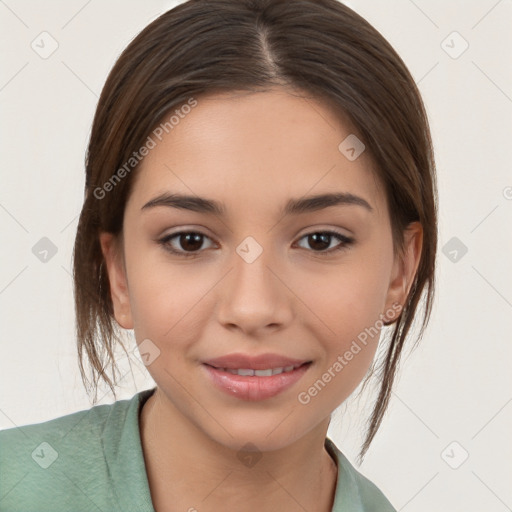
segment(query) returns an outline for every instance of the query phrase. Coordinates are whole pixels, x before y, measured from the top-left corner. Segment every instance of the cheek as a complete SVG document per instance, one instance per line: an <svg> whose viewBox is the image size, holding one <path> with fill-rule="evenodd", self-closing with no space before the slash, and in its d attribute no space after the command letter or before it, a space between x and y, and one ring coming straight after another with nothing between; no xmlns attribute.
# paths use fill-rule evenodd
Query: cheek
<svg viewBox="0 0 512 512"><path fill-rule="evenodd" d="M308 298L305 302L311 310L324 325L326 334L330 333L336 339L345 341L349 338L356 337L361 331L375 323L383 312L386 296L389 272L383 258L366 258L362 255L358 255L353 261L347 261L342 264L334 266L310 279L303 285L301 295Z"/></svg>
<svg viewBox="0 0 512 512"><path fill-rule="evenodd" d="M192 271L192 266L187 267L165 261L165 256L159 255L152 257L153 251L144 253L140 250L132 253L131 264L127 262L129 280L130 302L135 332L137 340L146 338L153 339L159 346L172 339L174 344L181 332L188 332L192 336L199 327L200 320L204 315L206 301L200 300L205 297L215 281L199 271Z"/></svg>
<svg viewBox="0 0 512 512"><path fill-rule="evenodd" d="M343 264L335 265L303 281L298 295L305 298L302 319L304 329L309 331L322 345L325 358L322 362L322 372L330 372L330 376L324 373L325 378L333 382L337 391L334 395L340 404L357 386L367 371L372 361L379 342L382 325L381 315L384 310L388 281L390 261L384 250L380 258L371 251L358 253L356 257L344 260Z"/></svg>
<svg viewBox="0 0 512 512"><path fill-rule="evenodd" d="M150 364L145 367L154 380L161 385L171 379L172 382L185 382L188 378L186 356L202 336L205 325L212 313L208 310L210 306L206 296L215 281L198 272L185 271L178 266L149 264L147 262L131 274L130 291L135 337L138 343L149 338L153 344L148 345L151 356ZM180 400L179 395L174 398Z"/></svg>

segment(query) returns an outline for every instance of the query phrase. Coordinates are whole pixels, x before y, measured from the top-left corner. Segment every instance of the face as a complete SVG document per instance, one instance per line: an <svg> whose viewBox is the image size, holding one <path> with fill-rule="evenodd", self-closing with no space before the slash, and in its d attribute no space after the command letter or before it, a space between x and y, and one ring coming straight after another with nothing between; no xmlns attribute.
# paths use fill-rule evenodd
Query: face
<svg viewBox="0 0 512 512"><path fill-rule="evenodd" d="M394 254L386 197L365 151L354 160L352 152L339 150L340 144L355 131L321 102L279 89L261 93L231 93L197 98L198 104L159 140L140 165L125 211L122 241L106 233L100 236L108 270L116 319L123 328L133 329L137 341L149 355L147 368L174 414L218 443L237 449L249 441L265 451L287 446L322 424L326 430L330 415L362 381L377 348L382 320L397 318L416 270L421 243L420 228L410 229L403 257ZM209 367L204 362L234 353L250 357L271 354L309 363L294 371L270 376L239 376ZM311 200L307 198L335 194L338 198ZM192 200L175 201L179 195L192 196ZM265 368L280 366L267 361Z"/></svg>

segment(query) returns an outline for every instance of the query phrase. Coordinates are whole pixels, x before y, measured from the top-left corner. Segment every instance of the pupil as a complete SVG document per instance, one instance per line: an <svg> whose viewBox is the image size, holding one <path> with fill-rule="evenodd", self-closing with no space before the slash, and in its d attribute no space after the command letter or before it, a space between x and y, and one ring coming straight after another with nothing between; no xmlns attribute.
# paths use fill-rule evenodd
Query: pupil
<svg viewBox="0 0 512 512"><path fill-rule="evenodd" d="M187 249L191 250L198 249L201 247L202 243L202 235L195 233L194 234L190 234L182 235L181 240L181 245L183 249ZM183 239L187 240L185 241L187 242L183 243Z"/></svg>
<svg viewBox="0 0 512 512"><path fill-rule="evenodd" d="M310 243L310 244L312 248L323 249L327 248L329 245L329 239L331 235L327 234L323 233L325 234L319 233L321 234L315 234L309 235ZM311 240L313 240L313 243L311 243ZM319 244L320 246L317 245Z"/></svg>

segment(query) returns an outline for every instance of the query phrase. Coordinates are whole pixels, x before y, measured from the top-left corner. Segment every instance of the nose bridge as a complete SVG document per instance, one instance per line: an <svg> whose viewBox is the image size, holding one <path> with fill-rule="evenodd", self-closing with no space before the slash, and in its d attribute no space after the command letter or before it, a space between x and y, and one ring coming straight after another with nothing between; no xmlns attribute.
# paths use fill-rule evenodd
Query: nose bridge
<svg viewBox="0 0 512 512"><path fill-rule="evenodd" d="M291 317L291 309L290 298L286 291L287 289L274 274L275 262L270 250L265 249L255 238L248 236L237 247L230 261L232 265L232 270L227 277L227 281L219 299L218 318L224 325L233 324L246 331L285 324Z"/></svg>

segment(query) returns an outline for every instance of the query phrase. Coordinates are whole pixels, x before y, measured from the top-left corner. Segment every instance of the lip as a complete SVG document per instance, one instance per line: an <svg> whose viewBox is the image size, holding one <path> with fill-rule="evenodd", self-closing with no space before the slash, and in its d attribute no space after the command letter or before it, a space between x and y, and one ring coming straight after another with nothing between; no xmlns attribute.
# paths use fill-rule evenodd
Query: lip
<svg viewBox="0 0 512 512"><path fill-rule="evenodd" d="M292 359L278 354L270 353L262 354L255 356L251 356L240 353L234 353L201 362L203 363L216 368L241 369L248 369L261 370L292 366L298 366L311 361L304 359Z"/></svg>
<svg viewBox="0 0 512 512"><path fill-rule="evenodd" d="M300 380L309 369L313 362L307 362L289 372L285 372L270 376L244 376L232 374L221 369L211 366L205 362L200 366L205 369L208 378L217 388L229 395L247 401L259 401L271 398L281 393L290 388ZM238 366L235 368L244 368Z"/></svg>

